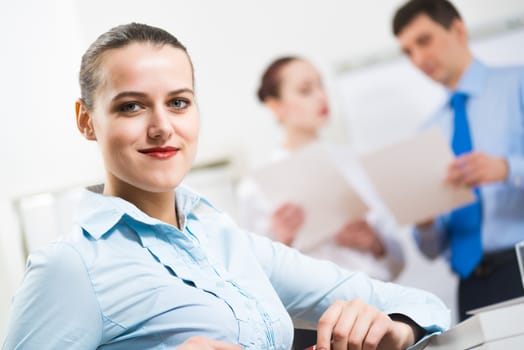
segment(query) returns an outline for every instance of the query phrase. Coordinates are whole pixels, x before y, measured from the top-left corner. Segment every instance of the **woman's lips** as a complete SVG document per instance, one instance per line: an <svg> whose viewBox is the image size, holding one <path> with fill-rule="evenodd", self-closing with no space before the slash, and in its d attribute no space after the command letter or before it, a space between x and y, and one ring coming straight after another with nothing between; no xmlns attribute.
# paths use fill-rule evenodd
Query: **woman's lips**
<svg viewBox="0 0 524 350"><path fill-rule="evenodd" d="M167 159L177 154L179 150L178 148L167 146L169 147L155 147L144 149L139 150L139 152L150 157L160 159Z"/></svg>
<svg viewBox="0 0 524 350"><path fill-rule="evenodd" d="M320 109L319 114L322 118L326 118L329 114L329 109L328 107L324 107Z"/></svg>

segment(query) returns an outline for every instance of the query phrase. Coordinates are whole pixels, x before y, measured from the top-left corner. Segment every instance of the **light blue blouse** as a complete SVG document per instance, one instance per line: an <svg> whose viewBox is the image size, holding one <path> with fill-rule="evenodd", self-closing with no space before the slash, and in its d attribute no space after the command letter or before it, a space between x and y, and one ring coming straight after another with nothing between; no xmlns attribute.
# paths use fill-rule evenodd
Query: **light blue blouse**
<svg viewBox="0 0 524 350"><path fill-rule="evenodd" d="M482 241L484 252L490 252L510 248L518 242L524 240L524 66L489 67L474 59L460 81L457 90L468 94L467 113L473 145L473 149L493 156L505 158L510 166L507 181L480 186L482 202ZM422 251L430 257L435 257L447 249L449 245L447 228L450 215L443 215L436 220L434 226L422 231L415 230L415 236ZM446 103L433 117L427 125L440 127L451 141L453 130L453 114L450 106Z"/></svg>
<svg viewBox="0 0 524 350"><path fill-rule="evenodd" d="M133 205L119 198L102 195L87 191L80 205L78 229L71 235L30 255L23 284L14 298L4 349L109 349L114 350L173 349L190 337L198 335L241 345L245 349L289 349L292 343L293 327L290 315L315 323L330 304L337 300L359 298L388 313L403 313L427 329L428 333L439 332L449 326L449 310L434 296L428 293L370 279L364 274L345 271L330 262L314 260L292 249L263 237L239 229L228 216L216 209L196 193L181 186L176 191L176 200L182 231L148 216Z"/></svg>

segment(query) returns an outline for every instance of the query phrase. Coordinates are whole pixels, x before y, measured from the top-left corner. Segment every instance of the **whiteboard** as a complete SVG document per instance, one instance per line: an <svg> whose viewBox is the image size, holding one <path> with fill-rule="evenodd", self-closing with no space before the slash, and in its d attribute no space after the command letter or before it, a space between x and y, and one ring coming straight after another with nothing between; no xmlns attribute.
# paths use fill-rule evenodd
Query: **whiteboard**
<svg viewBox="0 0 524 350"><path fill-rule="evenodd" d="M445 91L439 84L435 83L421 73L404 57L398 57L383 62L341 73L335 79L335 87L342 113L348 127L347 133L348 139L356 153L364 153L401 139L415 132L445 100ZM488 38L471 41L471 47L475 57L487 64L493 65L524 64L524 28L520 27Z"/></svg>

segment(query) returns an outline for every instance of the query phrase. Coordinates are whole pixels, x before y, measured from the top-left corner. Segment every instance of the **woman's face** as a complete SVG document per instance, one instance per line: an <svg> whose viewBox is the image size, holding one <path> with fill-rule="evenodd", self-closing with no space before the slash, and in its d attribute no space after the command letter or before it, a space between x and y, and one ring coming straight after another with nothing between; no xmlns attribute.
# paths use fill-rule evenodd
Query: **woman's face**
<svg viewBox="0 0 524 350"><path fill-rule="evenodd" d="M283 67L280 71L280 83L279 98L274 101L274 110L284 127L309 131L316 131L326 124L329 116L329 108L326 94L318 71L308 62L301 60L294 60Z"/></svg>
<svg viewBox="0 0 524 350"><path fill-rule="evenodd" d="M146 43L134 43L125 47L108 51L103 54L99 72L99 86L95 92L93 109L89 111L84 106L77 106L78 126L88 139L96 140L101 148L107 174L107 187L121 191L136 189L151 192L165 192L173 190L181 181L190 168L196 154L199 126L199 117L193 89L192 68L188 57L184 51L168 45L157 46Z"/></svg>

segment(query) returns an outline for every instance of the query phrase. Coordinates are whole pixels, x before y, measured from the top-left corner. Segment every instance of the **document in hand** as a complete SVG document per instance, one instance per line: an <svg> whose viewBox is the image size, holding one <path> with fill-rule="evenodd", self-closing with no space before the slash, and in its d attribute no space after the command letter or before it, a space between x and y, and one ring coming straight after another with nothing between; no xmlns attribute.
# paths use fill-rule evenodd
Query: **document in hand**
<svg viewBox="0 0 524 350"><path fill-rule="evenodd" d="M427 350L446 350L469 349L483 349L520 350L523 348L524 334L524 296L504 302L496 304L472 311L473 316L458 324L447 331L432 338L429 343Z"/></svg>
<svg viewBox="0 0 524 350"><path fill-rule="evenodd" d="M273 163L260 169L253 174L254 179L275 208L279 205L287 202L299 205L305 211L305 221L300 229L294 242L295 247L305 252L313 248L320 243L330 238L347 223L353 220L364 217L368 207L351 185L349 181L345 179L335 162L330 149L325 145L316 143L296 151L290 156L278 162Z"/></svg>
<svg viewBox="0 0 524 350"><path fill-rule="evenodd" d="M419 223L432 218L473 201L475 197L471 189L464 187L460 188L445 184L444 180L448 166L454 157L449 145L440 129L435 128L422 132L407 140L384 148L361 157L360 161L364 169L374 186L376 191L396 219L398 224L402 225Z"/></svg>

